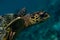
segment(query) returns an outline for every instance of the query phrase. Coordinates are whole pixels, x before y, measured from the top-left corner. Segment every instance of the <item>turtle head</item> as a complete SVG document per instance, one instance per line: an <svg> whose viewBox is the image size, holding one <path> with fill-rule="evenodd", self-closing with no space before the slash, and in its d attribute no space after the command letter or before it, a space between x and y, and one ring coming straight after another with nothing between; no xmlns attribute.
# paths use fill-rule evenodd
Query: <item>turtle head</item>
<svg viewBox="0 0 60 40"><path fill-rule="evenodd" d="M46 19L50 17L50 16L47 12L43 11L42 11L38 12L38 13L41 19Z"/></svg>

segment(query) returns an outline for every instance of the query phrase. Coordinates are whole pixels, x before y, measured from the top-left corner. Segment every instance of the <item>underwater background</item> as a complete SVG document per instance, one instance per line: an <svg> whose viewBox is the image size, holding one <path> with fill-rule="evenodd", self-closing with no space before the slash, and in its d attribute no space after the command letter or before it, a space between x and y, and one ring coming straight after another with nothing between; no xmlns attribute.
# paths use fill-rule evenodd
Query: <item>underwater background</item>
<svg viewBox="0 0 60 40"><path fill-rule="evenodd" d="M15 39L16 40L60 40L60 0L0 0L0 15L3 15L9 13L15 13L20 9L24 7L26 7L27 11L27 13L31 13L36 11L43 10L49 13L50 14L50 18L44 22L42 23L36 24L38 25L34 25L31 27L27 28L21 32L19 33L18 34Z"/></svg>

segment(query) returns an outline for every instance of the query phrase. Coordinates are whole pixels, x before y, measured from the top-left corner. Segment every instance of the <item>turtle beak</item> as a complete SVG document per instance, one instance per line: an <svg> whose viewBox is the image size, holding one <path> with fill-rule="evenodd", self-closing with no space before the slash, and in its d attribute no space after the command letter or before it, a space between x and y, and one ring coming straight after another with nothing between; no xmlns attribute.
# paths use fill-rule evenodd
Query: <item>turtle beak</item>
<svg viewBox="0 0 60 40"><path fill-rule="evenodd" d="M46 19L50 17L48 13L46 12L40 12L39 14L41 19Z"/></svg>

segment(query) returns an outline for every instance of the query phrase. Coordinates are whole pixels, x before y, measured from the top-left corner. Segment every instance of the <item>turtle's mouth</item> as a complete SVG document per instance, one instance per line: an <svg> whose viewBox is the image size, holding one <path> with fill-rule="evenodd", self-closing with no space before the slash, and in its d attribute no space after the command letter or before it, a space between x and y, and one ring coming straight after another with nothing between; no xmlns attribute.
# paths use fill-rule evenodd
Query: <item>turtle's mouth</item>
<svg viewBox="0 0 60 40"><path fill-rule="evenodd" d="M46 12L40 12L39 14L41 19L46 19L50 17L48 13Z"/></svg>

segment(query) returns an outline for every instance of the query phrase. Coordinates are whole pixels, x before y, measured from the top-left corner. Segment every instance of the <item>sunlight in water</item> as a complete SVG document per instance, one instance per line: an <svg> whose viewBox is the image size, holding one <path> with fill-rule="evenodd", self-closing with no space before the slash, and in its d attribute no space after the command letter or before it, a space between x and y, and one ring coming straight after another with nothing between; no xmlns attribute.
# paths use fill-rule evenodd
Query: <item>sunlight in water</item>
<svg viewBox="0 0 60 40"><path fill-rule="evenodd" d="M56 23L53 27L54 29L58 31L59 29L60 31L60 22Z"/></svg>

